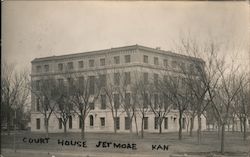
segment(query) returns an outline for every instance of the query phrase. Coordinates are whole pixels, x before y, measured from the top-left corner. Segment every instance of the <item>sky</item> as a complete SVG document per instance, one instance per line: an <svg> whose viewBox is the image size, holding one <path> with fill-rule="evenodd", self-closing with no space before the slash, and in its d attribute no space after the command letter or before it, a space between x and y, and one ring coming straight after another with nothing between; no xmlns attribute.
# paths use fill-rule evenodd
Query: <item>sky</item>
<svg viewBox="0 0 250 157"><path fill-rule="evenodd" d="M233 49L237 49L237 55L236 60L245 66L248 66L250 62L249 47L250 19L248 2L206 2L199 2L195 1L191 2L172 1L168 2L160 1L138 1L134 2L122 1L46 1L4 1L2 4L2 61L15 64L18 70L26 68L31 69L31 61L35 58L83 52L137 44L153 48L160 47L164 50L173 50L175 45L173 44L179 41L180 37L184 34L189 33L200 40L204 40L211 38L216 41L230 45L228 48L221 52L229 56L233 54Z"/></svg>

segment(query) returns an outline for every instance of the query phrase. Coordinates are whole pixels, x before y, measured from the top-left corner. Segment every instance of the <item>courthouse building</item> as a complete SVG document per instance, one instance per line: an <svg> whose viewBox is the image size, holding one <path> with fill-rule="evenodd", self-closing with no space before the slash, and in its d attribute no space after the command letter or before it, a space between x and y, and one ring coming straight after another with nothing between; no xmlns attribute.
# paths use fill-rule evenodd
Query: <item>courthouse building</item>
<svg viewBox="0 0 250 157"><path fill-rule="evenodd" d="M66 83L68 81L65 74L69 73L73 74L75 73L84 75L85 78L98 78L100 74L102 75L108 75L106 81L107 84L113 84L119 86L125 82L129 91L131 85L140 78L146 83L150 81L156 82L163 78L162 74L166 74L176 78L182 74L182 69L180 69L179 65L190 70L195 70L194 61L203 66L204 61L200 59L162 50L159 48L153 48L137 45L133 45L131 46L127 46L88 52L78 53L66 55L45 57L43 58L35 58L32 62L32 68L31 79L34 84L38 84L40 79L52 76L56 78L56 80L60 80ZM97 101L93 105L85 121L85 130L88 132L113 132L114 126L111 111L109 107L108 99L104 94L100 93ZM45 131L43 114L41 114L39 101L34 93L31 94L31 131L38 132L43 132ZM179 126L178 121L178 110L173 107L163 120L162 127L162 132L171 132L178 131ZM144 132L159 132L159 127L157 124L157 118L153 112L149 109L146 113L144 120ZM129 132L128 120L122 106L118 110L116 124L117 132ZM63 132L63 127L60 120L55 114L51 114L49 121L49 132ZM70 117L68 121L67 128L68 132L80 132L82 126L79 117L76 115ZM136 122L139 132L141 129L141 123L140 114L138 111L135 115L138 121L132 120L132 130L136 131ZM188 129L190 122L190 117L184 114L183 119L183 130ZM202 130L206 128L206 120L202 115ZM194 129L198 128L197 117L194 120ZM158 97L156 94L153 102L157 102ZM37 90L35 86L32 86L33 90Z"/></svg>

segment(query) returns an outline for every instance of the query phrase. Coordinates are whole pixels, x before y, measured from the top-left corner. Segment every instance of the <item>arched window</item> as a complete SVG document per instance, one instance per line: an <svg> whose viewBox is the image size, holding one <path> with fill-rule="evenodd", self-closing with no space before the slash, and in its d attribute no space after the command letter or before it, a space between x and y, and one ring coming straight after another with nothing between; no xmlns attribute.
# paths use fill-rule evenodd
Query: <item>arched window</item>
<svg viewBox="0 0 250 157"><path fill-rule="evenodd" d="M89 118L90 122L90 126L94 126L94 120L93 115L90 115Z"/></svg>

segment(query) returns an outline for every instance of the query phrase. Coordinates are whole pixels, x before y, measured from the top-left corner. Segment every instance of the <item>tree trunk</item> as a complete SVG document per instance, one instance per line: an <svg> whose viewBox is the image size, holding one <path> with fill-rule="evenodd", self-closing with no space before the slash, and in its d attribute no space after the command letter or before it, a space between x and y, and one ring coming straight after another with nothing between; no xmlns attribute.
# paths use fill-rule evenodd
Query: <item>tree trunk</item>
<svg viewBox="0 0 250 157"><path fill-rule="evenodd" d="M64 123L64 137L67 137L67 123Z"/></svg>
<svg viewBox="0 0 250 157"><path fill-rule="evenodd" d="M43 120L45 121L44 125L45 125L46 134L46 138L50 137L49 136L49 119L47 117Z"/></svg>
<svg viewBox="0 0 250 157"><path fill-rule="evenodd" d="M114 130L115 135L117 133L116 124L116 119L117 118L113 117Z"/></svg>
<svg viewBox="0 0 250 157"><path fill-rule="evenodd" d="M221 134L221 154L224 154L224 150L225 138L225 125L226 124L222 123Z"/></svg>
<svg viewBox="0 0 250 157"><path fill-rule="evenodd" d="M130 134L134 133L133 132L132 127L132 123L133 117L129 118L130 122L129 120L130 123L129 126L130 124Z"/></svg>
<svg viewBox="0 0 250 157"><path fill-rule="evenodd" d="M240 132L243 132L242 120L242 116L240 119Z"/></svg>
<svg viewBox="0 0 250 157"><path fill-rule="evenodd" d="M201 124L202 126L201 121L201 116L202 115L198 114L198 128L197 132L198 144L202 143L201 142L201 126L202 128Z"/></svg>
<svg viewBox="0 0 250 157"><path fill-rule="evenodd" d="M85 118L82 118L82 122L81 135L81 139L84 139L85 137ZM83 116L82 115L82 117L83 117Z"/></svg>
<svg viewBox="0 0 250 157"><path fill-rule="evenodd" d="M141 137L143 140L144 136L144 117L142 117L141 130Z"/></svg>
<svg viewBox="0 0 250 157"><path fill-rule="evenodd" d="M182 140L182 112L179 112L179 126L178 139L181 140Z"/></svg>
<svg viewBox="0 0 250 157"><path fill-rule="evenodd" d="M137 122L136 115L134 115L135 124L137 137L139 135L138 132L138 127Z"/></svg>
<svg viewBox="0 0 250 157"><path fill-rule="evenodd" d="M7 127L7 133L9 137L10 134L10 118L9 114L11 114L7 111L8 112L7 115L7 125L6 123Z"/></svg>
<svg viewBox="0 0 250 157"><path fill-rule="evenodd" d="M191 118L190 125L190 134L188 134L192 137L193 136L193 132L194 122L194 118Z"/></svg>
<svg viewBox="0 0 250 157"><path fill-rule="evenodd" d="M162 132L162 120L160 120L159 125L159 134L163 133Z"/></svg>
<svg viewBox="0 0 250 157"><path fill-rule="evenodd" d="M245 142L247 138L246 129L247 125L247 121L246 116L244 116L243 123L243 139Z"/></svg>

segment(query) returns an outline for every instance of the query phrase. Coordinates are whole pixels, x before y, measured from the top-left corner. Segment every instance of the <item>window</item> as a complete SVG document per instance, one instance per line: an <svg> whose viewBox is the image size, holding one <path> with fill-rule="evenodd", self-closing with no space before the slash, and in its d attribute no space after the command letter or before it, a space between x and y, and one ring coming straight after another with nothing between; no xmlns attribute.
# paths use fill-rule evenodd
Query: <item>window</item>
<svg viewBox="0 0 250 157"><path fill-rule="evenodd" d="M92 59L90 60L89 61L89 67L94 67L94 60Z"/></svg>
<svg viewBox="0 0 250 157"><path fill-rule="evenodd" d="M115 56L114 59L114 63L116 64L120 64L120 57L119 56Z"/></svg>
<svg viewBox="0 0 250 157"><path fill-rule="evenodd" d="M158 94L154 94L154 109L158 109L159 105L159 101Z"/></svg>
<svg viewBox="0 0 250 157"><path fill-rule="evenodd" d="M157 129L158 129L159 123L159 117L155 117L154 120L154 128Z"/></svg>
<svg viewBox="0 0 250 157"><path fill-rule="evenodd" d="M69 116L69 129L72 129L72 116Z"/></svg>
<svg viewBox="0 0 250 157"><path fill-rule="evenodd" d="M119 94L114 94L114 105L115 109L119 109L119 105L120 101L119 98Z"/></svg>
<svg viewBox="0 0 250 157"><path fill-rule="evenodd" d="M81 90L83 88L84 90L84 76L80 76L79 78L78 76L78 85L80 88Z"/></svg>
<svg viewBox="0 0 250 157"><path fill-rule="evenodd" d="M40 111L40 98L37 98L36 101L36 111Z"/></svg>
<svg viewBox="0 0 250 157"><path fill-rule="evenodd" d="M130 93L125 93L125 107L128 107L129 108L131 104L130 103L131 98Z"/></svg>
<svg viewBox="0 0 250 157"><path fill-rule="evenodd" d="M39 130L40 128L40 118L37 118L36 121L36 129Z"/></svg>
<svg viewBox="0 0 250 157"><path fill-rule="evenodd" d="M62 129L62 118L58 118L58 121L59 129Z"/></svg>
<svg viewBox="0 0 250 157"><path fill-rule="evenodd" d="M105 58L101 58L100 61L100 66L105 66Z"/></svg>
<svg viewBox="0 0 250 157"><path fill-rule="evenodd" d="M116 86L120 85L120 74L118 73L114 73L114 85L118 85Z"/></svg>
<svg viewBox="0 0 250 157"><path fill-rule="evenodd" d="M130 118L129 117L125 117L125 130L129 130L130 128Z"/></svg>
<svg viewBox="0 0 250 157"><path fill-rule="evenodd" d="M63 71L63 64L61 63L58 64L58 69L59 71Z"/></svg>
<svg viewBox="0 0 250 157"><path fill-rule="evenodd" d="M106 74L101 74L103 75L99 75L100 85L102 87L106 87L107 83L107 79Z"/></svg>
<svg viewBox="0 0 250 157"><path fill-rule="evenodd" d="M159 61L158 57L154 57L154 63L155 65L159 65Z"/></svg>
<svg viewBox="0 0 250 157"><path fill-rule="evenodd" d="M154 85L157 86L158 86L158 76L159 78L158 74L154 74Z"/></svg>
<svg viewBox="0 0 250 157"><path fill-rule="evenodd" d="M72 70L74 68L73 63L74 62L68 62L67 66L69 70Z"/></svg>
<svg viewBox="0 0 250 157"><path fill-rule="evenodd" d="M36 72L41 72L41 66L39 65L40 66L36 66Z"/></svg>
<svg viewBox="0 0 250 157"><path fill-rule="evenodd" d="M148 94L146 92L144 95L143 106L144 108L148 108L149 99L148 98Z"/></svg>
<svg viewBox="0 0 250 157"><path fill-rule="evenodd" d="M119 117L115 117L115 126L118 131L120 128L120 118Z"/></svg>
<svg viewBox="0 0 250 157"><path fill-rule="evenodd" d="M81 116L79 114L79 128L81 129L83 126L83 122Z"/></svg>
<svg viewBox="0 0 250 157"><path fill-rule="evenodd" d="M49 71L49 65L44 65L44 71L47 72Z"/></svg>
<svg viewBox="0 0 250 157"><path fill-rule="evenodd" d="M101 109L106 109L106 95L101 95Z"/></svg>
<svg viewBox="0 0 250 157"><path fill-rule="evenodd" d="M90 115L89 118L90 127L93 127L94 125L94 119L93 115Z"/></svg>
<svg viewBox="0 0 250 157"><path fill-rule="evenodd" d="M95 108L95 106L93 102L92 102L90 103L89 104L90 110L94 110Z"/></svg>
<svg viewBox="0 0 250 157"><path fill-rule="evenodd" d="M125 63L130 63L131 62L131 58L130 55L125 55Z"/></svg>
<svg viewBox="0 0 250 157"><path fill-rule="evenodd" d="M148 56L146 55L143 56L143 61L144 63L148 63Z"/></svg>
<svg viewBox="0 0 250 157"><path fill-rule="evenodd" d="M68 84L68 89L71 94L73 91L73 78L67 78Z"/></svg>
<svg viewBox="0 0 250 157"><path fill-rule="evenodd" d="M182 118L182 129L185 129L186 127L186 118Z"/></svg>
<svg viewBox="0 0 250 157"><path fill-rule="evenodd" d="M166 67L167 69L168 65L168 60L166 59L164 59L163 63L164 61L164 67Z"/></svg>
<svg viewBox="0 0 250 157"><path fill-rule="evenodd" d="M103 117L100 118L101 127L105 127L105 118Z"/></svg>
<svg viewBox="0 0 250 157"><path fill-rule="evenodd" d="M168 117L165 117L164 122L164 128L167 129L168 129Z"/></svg>
<svg viewBox="0 0 250 157"><path fill-rule="evenodd" d="M176 68L177 66L177 61L173 60L172 63L172 68Z"/></svg>
<svg viewBox="0 0 250 157"><path fill-rule="evenodd" d="M95 76L89 76L89 94L94 94L95 92Z"/></svg>
<svg viewBox="0 0 250 157"><path fill-rule="evenodd" d="M83 61L78 61L78 68L83 68L84 66Z"/></svg>
<svg viewBox="0 0 250 157"><path fill-rule="evenodd" d="M131 82L130 72L125 72L124 84L127 85L129 85Z"/></svg>
<svg viewBox="0 0 250 157"><path fill-rule="evenodd" d="M35 86L36 90L38 90L39 92L40 88L40 80L36 80L35 82Z"/></svg>
<svg viewBox="0 0 250 157"><path fill-rule="evenodd" d="M57 82L58 80L58 84L60 87L64 86L64 82L63 79L58 79Z"/></svg>
<svg viewBox="0 0 250 157"><path fill-rule="evenodd" d="M181 62L180 65L180 67L181 71L185 72L186 70L185 63Z"/></svg>
<svg viewBox="0 0 250 157"><path fill-rule="evenodd" d="M144 73L143 75L144 79L144 84L148 84L148 73Z"/></svg>
<svg viewBox="0 0 250 157"><path fill-rule="evenodd" d="M144 120L144 129L147 130L148 128L148 117L144 117L143 122Z"/></svg>

